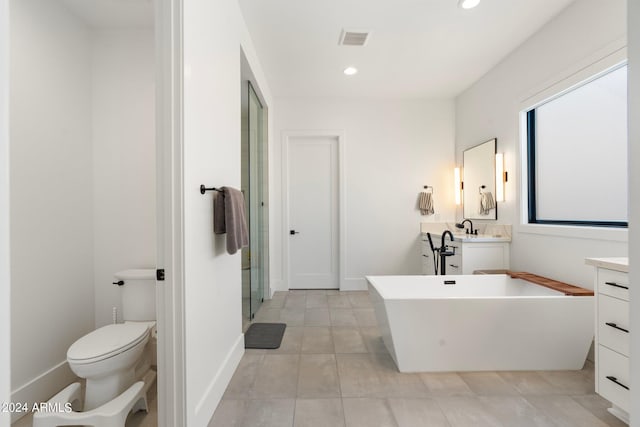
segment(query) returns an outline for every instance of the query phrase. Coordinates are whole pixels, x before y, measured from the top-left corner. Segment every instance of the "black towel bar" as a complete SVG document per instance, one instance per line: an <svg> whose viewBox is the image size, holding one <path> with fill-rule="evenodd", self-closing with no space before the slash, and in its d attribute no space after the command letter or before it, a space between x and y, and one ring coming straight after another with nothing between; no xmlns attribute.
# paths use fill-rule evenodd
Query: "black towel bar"
<svg viewBox="0 0 640 427"><path fill-rule="evenodd" d="M206 191L213 191L222 192L223 190L214 187L210 188L206 188L205 185L201 185L200 188L200 193L204 195Z"/></svg>

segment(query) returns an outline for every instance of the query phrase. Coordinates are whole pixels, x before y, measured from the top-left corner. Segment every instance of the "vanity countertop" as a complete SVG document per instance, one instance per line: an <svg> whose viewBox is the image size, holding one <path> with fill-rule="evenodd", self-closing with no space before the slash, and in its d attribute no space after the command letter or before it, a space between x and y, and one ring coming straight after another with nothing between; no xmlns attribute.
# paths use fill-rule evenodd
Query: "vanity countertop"
<svg viewBox="0 0 640 427"><path fill-rule="evenodd" d="M586 258L585 262L589 265L602 268L623 272L628 272L628 257L611 257L609 258Z"/></svg>
<svg viewBox="0 0 640 427"><path fill-rule="evenodd" d="M424 236L428 231L433 236L440 237L444 231L452 231L455 241L467 243L506 243L511 242L511 238L512 234L510 225L504 224L478 224L474 226L474 231L476 228L480 234L476 235L466 234L464 230L457 227L455 222L430 223L424 222L420 224L420 231Z"/></svg>
<svg viewBox="0 0 640 427"><path fill-rule="evenodd" d="M462 233L453 233L454 241L458 241L466 243L479 243L502 242L510 242L511 240L510 236L496 235L483 234L473 235ZM442 233L431 233L432 235L440 238ZM426 235L425 231L422 233Z"/></svg>

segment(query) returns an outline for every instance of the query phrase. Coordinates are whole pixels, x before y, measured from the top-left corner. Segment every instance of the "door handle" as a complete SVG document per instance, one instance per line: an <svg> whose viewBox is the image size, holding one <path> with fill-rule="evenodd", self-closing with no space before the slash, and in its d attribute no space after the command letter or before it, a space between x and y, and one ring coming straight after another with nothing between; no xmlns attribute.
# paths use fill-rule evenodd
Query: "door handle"
<svg viewBox="0 0 640 427"><path fill-rule="evenodd" d="M299 232L294 230L290 230L290 235L293 235L301 233Z"/></svg>

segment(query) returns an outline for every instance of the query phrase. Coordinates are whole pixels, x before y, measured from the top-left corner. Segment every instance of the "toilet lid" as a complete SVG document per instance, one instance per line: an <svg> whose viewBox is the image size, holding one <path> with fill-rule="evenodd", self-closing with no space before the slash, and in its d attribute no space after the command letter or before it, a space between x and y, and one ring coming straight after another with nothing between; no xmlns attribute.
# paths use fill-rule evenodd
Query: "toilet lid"
<svg viewBox="0 0 640 427"><path fill-rule="evenodd" d="M67 353L67 360L78 363L88 363L107 358L123 352L139 343L147 337L148 333L148 325L144 323L126 323L122 324L113 324L102 327L84 336L71 345Z"/></svg>

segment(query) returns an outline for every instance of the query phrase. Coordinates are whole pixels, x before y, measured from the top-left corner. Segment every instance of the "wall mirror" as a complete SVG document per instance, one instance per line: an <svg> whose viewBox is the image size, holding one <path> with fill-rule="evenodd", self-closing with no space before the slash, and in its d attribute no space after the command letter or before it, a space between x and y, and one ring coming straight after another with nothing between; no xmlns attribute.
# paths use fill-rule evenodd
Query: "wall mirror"
<svg viewBox="0 0 640 427"><path fill-rule="evenodd" d="M463 152L463 215L465 219L497 219L496 187L495 168L496 140L495 138L468 149Z"/></svg>

